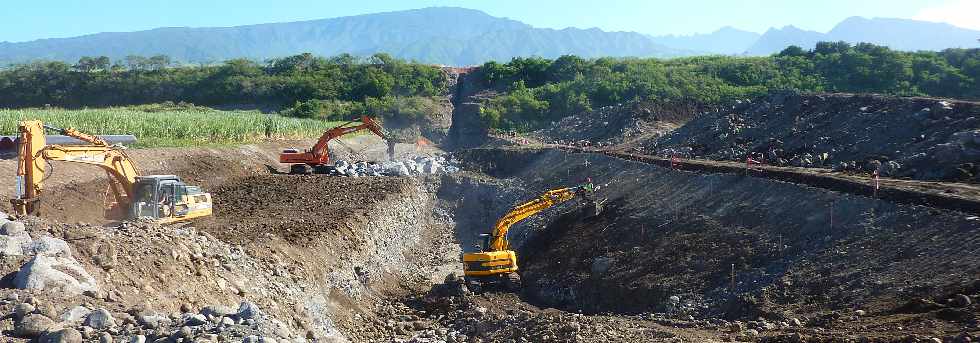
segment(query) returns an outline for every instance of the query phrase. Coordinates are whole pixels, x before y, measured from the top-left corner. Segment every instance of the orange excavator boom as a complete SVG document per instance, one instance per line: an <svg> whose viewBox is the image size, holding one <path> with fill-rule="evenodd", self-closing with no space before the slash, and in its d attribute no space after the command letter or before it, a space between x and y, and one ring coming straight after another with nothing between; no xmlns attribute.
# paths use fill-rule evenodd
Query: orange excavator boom
<svg viewBox="0 0 980 343"><path fill-rule="evenodd" d="M325 165L330 163L329 150L328 143L333 140L342 136L365 130L370 131L384 140L389 143L389 155L392 151L391 146L392 142L389 135L377 121L367 116L361 116L361 124L351 126L354 122L348 122L328 130L323 133L317 142L310 150L300 151L293 149L285 150L280 154L279 159L280 163L299 164L303 164L313 166Z"/></svg>

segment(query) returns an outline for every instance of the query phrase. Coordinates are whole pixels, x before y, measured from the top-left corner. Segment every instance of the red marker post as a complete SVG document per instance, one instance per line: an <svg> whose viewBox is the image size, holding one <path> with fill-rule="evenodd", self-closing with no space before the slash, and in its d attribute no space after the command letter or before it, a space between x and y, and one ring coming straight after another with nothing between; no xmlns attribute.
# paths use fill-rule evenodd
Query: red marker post
<svg viewBox="0 0 980 343"><path fill-rule="evenodd" d="M757 168L764 163L761 161L756 160L751 157L752 156L747 156L746 159L745 166L746 172L747 174L749 170L754 170L761 171L761 168ZM757 167L752 167L755 166Z"/></svg>

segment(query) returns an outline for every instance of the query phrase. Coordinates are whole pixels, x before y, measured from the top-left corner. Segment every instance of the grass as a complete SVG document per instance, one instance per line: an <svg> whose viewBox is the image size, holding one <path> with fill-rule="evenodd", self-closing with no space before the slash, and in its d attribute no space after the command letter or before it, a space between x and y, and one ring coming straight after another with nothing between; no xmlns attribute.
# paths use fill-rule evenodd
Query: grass
<svg viewBox="0 0 980 343"><path fill-rule="evenodd" d="M116 107L96 109L69 110L56 108L34 109L0 109L0 135L16 135L18 121L29 119L42 120L45 124L61 127L71 127L85 133L102 135L111 134L132 134L138 138L137 147L166 147L249 143L268 140L314 138L319 136L327 129L342 123L310 119L303 119L264 114L256 111L222 111L201 107L139 107Z"/></svg>

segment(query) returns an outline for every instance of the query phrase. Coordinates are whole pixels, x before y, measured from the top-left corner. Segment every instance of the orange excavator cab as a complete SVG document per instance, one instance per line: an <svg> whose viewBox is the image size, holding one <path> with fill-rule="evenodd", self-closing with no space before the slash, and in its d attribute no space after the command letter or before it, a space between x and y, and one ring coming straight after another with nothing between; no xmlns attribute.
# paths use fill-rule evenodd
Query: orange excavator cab
<svg viewBox="0 0 980 343"><path fill-rule="evenodd" d="M287 149L282 151L279 157L279 163L290 164L290 174L328 174L333 175L337 174L330 162L328 142L342 136L366 130L370 131L387 142L389 158L394 158L394 143L390 138L389 133L375 120L367 116L361 116L360 124L354 125L355 121L348 122L328 130L323 134L312 148L304 151L296 149Z"/></svg>

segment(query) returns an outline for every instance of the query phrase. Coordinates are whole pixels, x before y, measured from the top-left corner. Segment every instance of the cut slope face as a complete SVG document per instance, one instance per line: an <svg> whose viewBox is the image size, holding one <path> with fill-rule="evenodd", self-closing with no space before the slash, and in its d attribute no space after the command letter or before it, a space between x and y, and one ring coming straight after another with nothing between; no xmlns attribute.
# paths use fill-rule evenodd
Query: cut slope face
<svg viewBox="0 0 980 343"><path fill-rule="evenodd" d="M534 136L543 142L559 142L577 144L600 145L607 145L628 144L632 142L649 140L658 138L670 132L686 122L700 110L698 106L687 104L672 104L649 102L644 102L604 107L590 112L566 117L546 129L535 131Z"/></svg>
<svg viewBox="0 0 980 343"><path fill-rule="evenodd" d="M702 158L743 161L749 154L770 164L803 167L820 167L869 172L879 168L883 175L931 180L978 180L980 153L980 103L924 98L901 98L870 95L826 94L777 94L740 104L724 110L701 115L667 136L644 143L643 147L649 152L668 155L676 153Z"/></svg>
<svg viewBox="0 0 980 343"><path fill-rule="evenodd" d="M956 212L898 204L776 181L729 174L702 174L678 171L594 154L566 154L556 151L529 151L536 158L522 166L515 166L517 152L482 151L473 154L495 155L506 169L500 176L522 180L525 198L554 187L566 186L588 177L603 185L599 196L608 199L604 213L591 219L578 214L574 205L559 208L555 213L545 213L540 221L516 226L511 237L518 250L527 294L534 304L586 312L643 313L653 311L704 317L750 320L760 317L776 322L797 319L826 331L802 331L807 335L836 337L849 334L885 339L902 338L910 332L893 329L897 325L923 334L936 330L954 335L971 328L980 310L977 306L963 308L948 299L959 293L978 298L977 280L980 273L980 226L975 217ZM869 317L854 317L855 310L861 310Z"/></svg>

